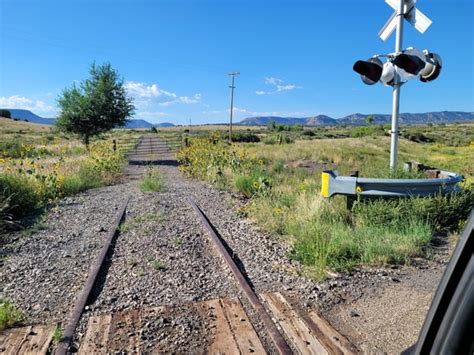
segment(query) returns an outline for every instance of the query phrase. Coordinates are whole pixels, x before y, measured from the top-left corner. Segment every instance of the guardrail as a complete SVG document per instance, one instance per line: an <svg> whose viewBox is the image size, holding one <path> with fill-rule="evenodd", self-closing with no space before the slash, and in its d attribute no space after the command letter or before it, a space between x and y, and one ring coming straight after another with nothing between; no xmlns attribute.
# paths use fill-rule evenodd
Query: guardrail
<svg viewBox="0 0 474 355"><path fill-rule="evenodd" d="M460 190L458 183L463 180L463 176L457 174L452 172L437 170L438 178L414 179L393 179L371 178L365 178L350 176L339 176L336 170L331 170L322 172L322 186L321 193L323 197L330 197L337 195L355 196L357 195L369 197L397 197L420 196L430 196L455 192Z"/></svg>

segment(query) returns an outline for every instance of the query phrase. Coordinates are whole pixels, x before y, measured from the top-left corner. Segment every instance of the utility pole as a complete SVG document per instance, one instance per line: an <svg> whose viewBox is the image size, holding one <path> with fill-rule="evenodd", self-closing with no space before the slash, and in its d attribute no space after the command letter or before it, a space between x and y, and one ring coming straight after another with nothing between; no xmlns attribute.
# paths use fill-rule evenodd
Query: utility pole
<svg viewBox="0 0 474 355"><path fill-rule="evenodd" d="M398 135L399 131L399 113L400 91L401 86L399 74L396 74L394 79L392 111L391 134L390 166L390 169L394 170L397 166ZM395 50L396 55L401 52L403 36L404 5L404 0L398 0L397 19Z"/></svg>
<svg viewBox="0 0 474 355"><path fill-rule="evenodd" d="M233 109L233 105L234 87L235 89L234 82L235 76L241 74L238 72L229 72L231 73L227 73L227 75L231 76L231 85L229 86L231 90L230 112L230 117L229 136L229 142L232 142L232 129Z"/></svg>

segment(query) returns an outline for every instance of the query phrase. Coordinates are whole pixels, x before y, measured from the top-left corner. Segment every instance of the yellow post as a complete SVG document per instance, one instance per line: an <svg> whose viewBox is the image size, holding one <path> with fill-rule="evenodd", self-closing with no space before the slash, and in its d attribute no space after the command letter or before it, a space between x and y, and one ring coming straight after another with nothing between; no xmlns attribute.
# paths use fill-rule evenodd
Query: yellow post
<svg viewBox="0 0 474 355"><path fill-rule="evenodd" d="M321 174L321 195L324 197L329 197L329 173L323 172Z"/></svg>

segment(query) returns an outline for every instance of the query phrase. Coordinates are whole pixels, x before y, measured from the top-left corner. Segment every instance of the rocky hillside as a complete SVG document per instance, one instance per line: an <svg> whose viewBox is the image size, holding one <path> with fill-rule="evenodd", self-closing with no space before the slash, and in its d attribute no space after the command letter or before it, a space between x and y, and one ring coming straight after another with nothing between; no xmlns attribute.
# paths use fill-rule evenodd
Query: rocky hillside
<svg viewBox="0 0 474 355"><path fill-rule="evenodd" d="M369 115L373 116L373 123L378 124L386 124L391 122L391 114L366 114L356 113L340 118L334 118L324 115L319 115L312 117L299 118L271 116L257 117L252 117L242 120L239 124L246 125L265 125L271 122L279 124L294 125L300 124L310 126L333 125L363 125L368 124L366 120ZM446 123L474 122L474 112L440 111L442 112L414 113L400 113L400 122L404 124Z"/></svg>

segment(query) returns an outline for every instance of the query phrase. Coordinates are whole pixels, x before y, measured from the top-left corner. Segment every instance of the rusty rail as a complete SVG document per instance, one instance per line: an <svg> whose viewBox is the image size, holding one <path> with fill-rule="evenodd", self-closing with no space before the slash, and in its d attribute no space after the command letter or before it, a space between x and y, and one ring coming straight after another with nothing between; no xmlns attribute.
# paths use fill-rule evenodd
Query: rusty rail
<svg viewBox="0 0 474 355"><path fill-rule="evenodd" d="M279 354L292 354L293 352L279 331L256 294L246 279L241 272L233 259L226 249L216 232L203 212L195 202L191 198L187 198L189 203L201 220L204 226L209 233L214 243L217 250L221 255L232 273L238 284L252 306L259 316L263 323L265 328L270 336Z"/></svg>
<svg viewBox="0 0 474 355"><path fill-rule="evenodd" d="M70 318L61 339L55 352L56 355L66 355L72 340L78 323L96 280L116 233L119 226L123 219L130 197L129 195L121 206L111 229L99 254L95 260L94 264L90 268L88 276L84 285L76 301Z"/></svg>

